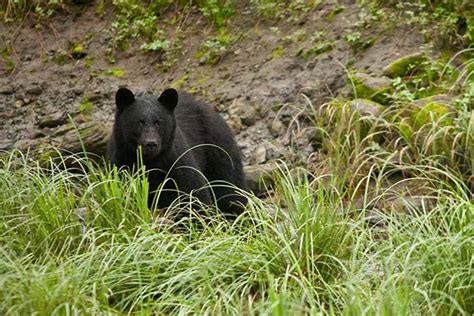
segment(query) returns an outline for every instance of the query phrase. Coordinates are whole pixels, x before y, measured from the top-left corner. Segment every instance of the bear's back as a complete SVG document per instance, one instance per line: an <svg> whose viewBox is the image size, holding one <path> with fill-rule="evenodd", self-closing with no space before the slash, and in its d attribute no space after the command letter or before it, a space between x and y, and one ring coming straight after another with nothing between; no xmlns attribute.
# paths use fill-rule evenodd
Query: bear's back
<svg viewBox="0 0 474 316"><path fill-rule="evenodd" d="M232 132L222 117L209 105L199 100L184 92L180 92L179 95L178 104L175 110L175 115L177 126L186 137L190 146L201 144L213 144L221 146L228 147L226 139L232 142L234 137Z"/></svg>
<svg viewBox="0 0 474 316"><path fill-rule="evenodd" d="M210 105L198 100L187 94L180 92L178 105L175 110L175 115L177 127L182 133L188 143L188 148L196 146L192 151L196 154L195 156L204 173L210 180L224 178L240 187L243 187L242 159L239 147L235 141L233 133L223 118ZM221 176L226 173L226 177Z"/></svg>

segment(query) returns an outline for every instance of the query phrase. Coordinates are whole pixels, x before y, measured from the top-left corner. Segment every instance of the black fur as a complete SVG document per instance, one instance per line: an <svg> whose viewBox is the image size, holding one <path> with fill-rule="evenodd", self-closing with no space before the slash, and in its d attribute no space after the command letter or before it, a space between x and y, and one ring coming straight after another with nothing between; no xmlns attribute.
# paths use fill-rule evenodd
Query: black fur
<svg viewBox="0 0 474 316"><path fill-rule="evenodd" d="M131 91L121 87L116 94L116 112L114 125L108 148L108 159L114 166L131 168L136 164L137 150L141 145L143 162L147 170L151 195L165 179L166 174L171 181L166 181L159 196L158 208L166 208L179 196L177 190L197 196L202 202L212 206L215 202L223 213L238 215L247 200L234 189L229 187L229 183L240 189L245 189L245 184L241 154L230 129L222 118L206 104L185 93L178 93L173 89L167 89L159 97L151 96L135 97ZM210 182L213 190L209 189Z"/></svg>

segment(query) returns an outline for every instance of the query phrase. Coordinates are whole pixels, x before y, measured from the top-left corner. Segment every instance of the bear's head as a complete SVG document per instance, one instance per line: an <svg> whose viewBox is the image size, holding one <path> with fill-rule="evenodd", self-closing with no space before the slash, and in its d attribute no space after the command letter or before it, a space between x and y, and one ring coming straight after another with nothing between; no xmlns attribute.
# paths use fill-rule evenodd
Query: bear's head
<svg viewBox="0 0 474 316"><path fill-rule="evenodd" d="M166 89L158 98L153 96L144 96L136 97L128 88L120 88L116 93L115 99L116 101L115 135L121 146L125 146L128 151L135 152L141 147L142 155L145 162L155 158L161 153L171 147L174 137L176 127L176 123L174 115L174 110L178 102L178 92L174 89Z"/></svg>

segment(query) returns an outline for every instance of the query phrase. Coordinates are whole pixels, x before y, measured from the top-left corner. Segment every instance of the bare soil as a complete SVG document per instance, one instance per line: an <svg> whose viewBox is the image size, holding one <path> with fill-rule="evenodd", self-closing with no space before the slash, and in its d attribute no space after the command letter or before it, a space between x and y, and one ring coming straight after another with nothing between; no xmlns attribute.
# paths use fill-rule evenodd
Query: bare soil
<svg viewBox="0 0 474 316"><path fill-rule="evenodd" d="M279 158L308 163L314 151L305 128L310 125L307 115L322 104L342 93L348 93L346 67L378 75L386 64L400 56L419 51L423 39L416 29L402 25L391 26L392 21L383 21L361 32L375 37L374 46L355 52L344 39L356 23L367 14L367 10L349 1L326 1L315 9L302 15L297 20L263 21L242 7L230 21L228 28L231 35L238 39L230 45L226 54L214 65L202 64L196 56L199 47L209 36L215 34L215 28L195 12L187 12L178 23L184 35L182 48L178 53L176 63L166 72L162 66L162 55L155 53L140 53L138 41L125 52L116 52L116 64L110 64L106 59L106 50L114 35L110 32L114 14L109 7L102 16L96 14L94 5L68 7L66 11L58 13L42 28L35 28L34 19L29 15L19 24L0 24L0 44L3 51L10 44L12 49L8 57L13 61L14 69L9 69L5 59L0 61L0 151L21 147L27 142L50 135L67 122L67 114L79 121L90 120L111 125L113 118L115 92L119 86L126 86L137 92L158 93L170 85L189 91L218 109L233 128L244 153L246 164L262 163L270 159ZM324 31L324 40L334 45L330 51L308 58L301 53L315 45L313 34ZM72 41L84 43L86 56L82 58L75 58L70 55ZM94 105L90 114L80 114L80 105L86 98ZM112 68L122 68L125 74L119 78L105 74ZM346 7L329 22L328 16L335 8L342 5ZM68 55L63 62L58 62L57 57L62 53ZM256 153L262 146L264 154L262 159ZM172 41L174 32L169 32ZM51 123L44 118L53 118Z"/></svg>

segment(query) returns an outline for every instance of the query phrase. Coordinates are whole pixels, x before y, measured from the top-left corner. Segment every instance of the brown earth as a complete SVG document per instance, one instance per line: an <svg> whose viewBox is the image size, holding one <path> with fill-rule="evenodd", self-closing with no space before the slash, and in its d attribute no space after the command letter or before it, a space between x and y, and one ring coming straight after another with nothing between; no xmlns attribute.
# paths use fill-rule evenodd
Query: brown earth
<svg viewBox="0 0 474 316"><path fill-rule="evenodd" d="M166 72L161 65L161 54L138 52L139 43L133 43L128 51L116 53L117 61L113 65L106 61L106 50L113 36L110 32L114 14L109 7L102 16L96 15L94 5L67 7L67 11L58 13L41 29L36 28L32 17L28 16L19 24L0 24L2 52L9 43L13 49L9 57L13 62L14 70L8 69L5 57L0 63L0 151L19 147L24 149L32 140L36 143L47 142L68 122L68 114L78 122L85 121L110 126L113 119L114 94L119 86L127 86L136 92L158 93L170 85L190 91L218 109L236 132L238 142L243 149L246 164L262 163L270 159L280 158L305 164L314 157L308 127L308 113L339 94L347 92L345 67L379 75L383 67L399 56L419 51L423 39L417 30L405 25L393 25L395 21L381 21L366 29L359 29L363 35L371 34L375 39L374 46L354 53L343 36L349 34L357 23L368 16L367 10L349 1L326 1L315 9L302 15L295 21L261 21L242 6L231 20L227 29L236 39L216 65L201 64L196 55L202 42L215 33L215 28L196 12L183 14L179 24L184 35L182 48L178 53L176 63ZM316 32L324 32L324 40L334 46L330 51L308 58L301 54L314 46ZM70 57L70 43L79 41L84 44L91 65L87 65L87 58ZM80 105L86 98L94 104L91 114L79 114ZM123 68L124 76L120 78L104 74L110 68ZM335 8L345 5L344 10L329 22L328 16ZM54 60L60 52L67 54L64 65ZM168 25L168 29L172 41L174 34Z"/></svg>

